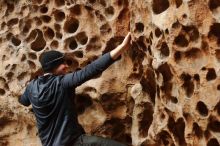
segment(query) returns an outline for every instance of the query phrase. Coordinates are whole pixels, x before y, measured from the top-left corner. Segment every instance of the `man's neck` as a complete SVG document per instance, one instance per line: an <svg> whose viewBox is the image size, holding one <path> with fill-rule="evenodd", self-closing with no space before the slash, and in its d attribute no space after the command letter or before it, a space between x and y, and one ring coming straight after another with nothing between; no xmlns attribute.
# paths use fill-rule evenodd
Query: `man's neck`
<svg viewBox="0 0 220 146"><path fill-rule="evenodd" d="M43 76L52 75L52 73L44 73Z"/></svg>

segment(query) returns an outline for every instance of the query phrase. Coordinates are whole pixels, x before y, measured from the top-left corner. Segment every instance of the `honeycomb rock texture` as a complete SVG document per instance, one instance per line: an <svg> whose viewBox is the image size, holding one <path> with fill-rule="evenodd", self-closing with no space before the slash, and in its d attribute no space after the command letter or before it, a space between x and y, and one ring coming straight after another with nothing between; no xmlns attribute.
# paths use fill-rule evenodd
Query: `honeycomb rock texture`
<svg viewBox="0 0 220 146"><path fill-rule="evenodd" d="M22 94L29 81L42 73L38 60L43 52L47 50L58 50L66 54L67 63L72 71L82 68L103 54L110 51L120 44L129 30L132 34L132 42L128 49L121 58L100 75L78 87L76 91L76 98L78 118L87 133L111 138L131 146L219 146L220 140L220 32L220 0L0 0L0 106L0 146L41 146L35 123L35 118L31 107L24 107L18 103L18 99Z"/></svg>

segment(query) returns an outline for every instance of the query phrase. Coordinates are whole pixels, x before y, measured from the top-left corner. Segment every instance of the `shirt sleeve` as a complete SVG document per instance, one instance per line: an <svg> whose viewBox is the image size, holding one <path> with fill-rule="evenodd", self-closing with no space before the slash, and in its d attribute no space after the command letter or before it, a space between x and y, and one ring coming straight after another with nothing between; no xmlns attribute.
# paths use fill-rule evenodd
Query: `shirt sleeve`
<svg viewBox="0 0 220 146"><path fill-rule="evenodd" d="M28 86L25 90L25 91L21 97L19 99L19 103L20 103L25 106L29 106L31 104L29 99L29 95Z"/></svg>
<svg viewBox="0 0 220 146"><path fill-rule="evenodd" d="M93 62L82 69L78 71L74 72L64 75L63 80L62 78L62 83L65 89L66 88L72 87L76 87L78 86L95 76L101 73L111 65L111 64L115 61L111 58L110 53L107 53L102 56L94 61Z"/></svg>

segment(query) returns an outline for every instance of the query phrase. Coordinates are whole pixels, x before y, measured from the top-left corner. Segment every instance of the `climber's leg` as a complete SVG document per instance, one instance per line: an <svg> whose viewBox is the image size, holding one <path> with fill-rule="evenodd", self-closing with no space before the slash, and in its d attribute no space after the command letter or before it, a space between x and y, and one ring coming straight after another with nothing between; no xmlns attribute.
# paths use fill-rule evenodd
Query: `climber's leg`
<svg viewBox="0 0 220 146"><path fill-rule="evenodd" d="M75 146L125 146L127 145L118 142L114 140L107 138L105 138L97 136L81 135L77 140L74 145Z"/></svg>

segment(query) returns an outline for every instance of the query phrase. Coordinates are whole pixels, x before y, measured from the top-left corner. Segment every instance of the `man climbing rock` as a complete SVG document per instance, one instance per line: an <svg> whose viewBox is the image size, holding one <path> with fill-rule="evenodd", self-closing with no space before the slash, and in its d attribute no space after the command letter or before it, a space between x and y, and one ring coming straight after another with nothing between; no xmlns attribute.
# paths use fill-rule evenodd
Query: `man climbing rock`
<svg viewBox="0 0 220 146"><path fill-rule="evenodd" d="M76 110L74 103L73 98L75 94L74 89L95 76L101 73L111 65L128 47L126 47L130 41L130 33L128 33L122 43L113 50L105 54L93 62L82 69L71 73L67 73L67 69L68 67L65 63L64 54L60 52L52 50L45 52L41 55L40 60L41 65L44 72L44 75L32 80L28 85L25 90L24 94L19 98L19 102L24 105L28 107L32 103L33 110L36 117L38 132L43 146L123 146L125 145L113 140L96 136L92 136L86 135L84 130L82 126L78 123Z"/></svg>

